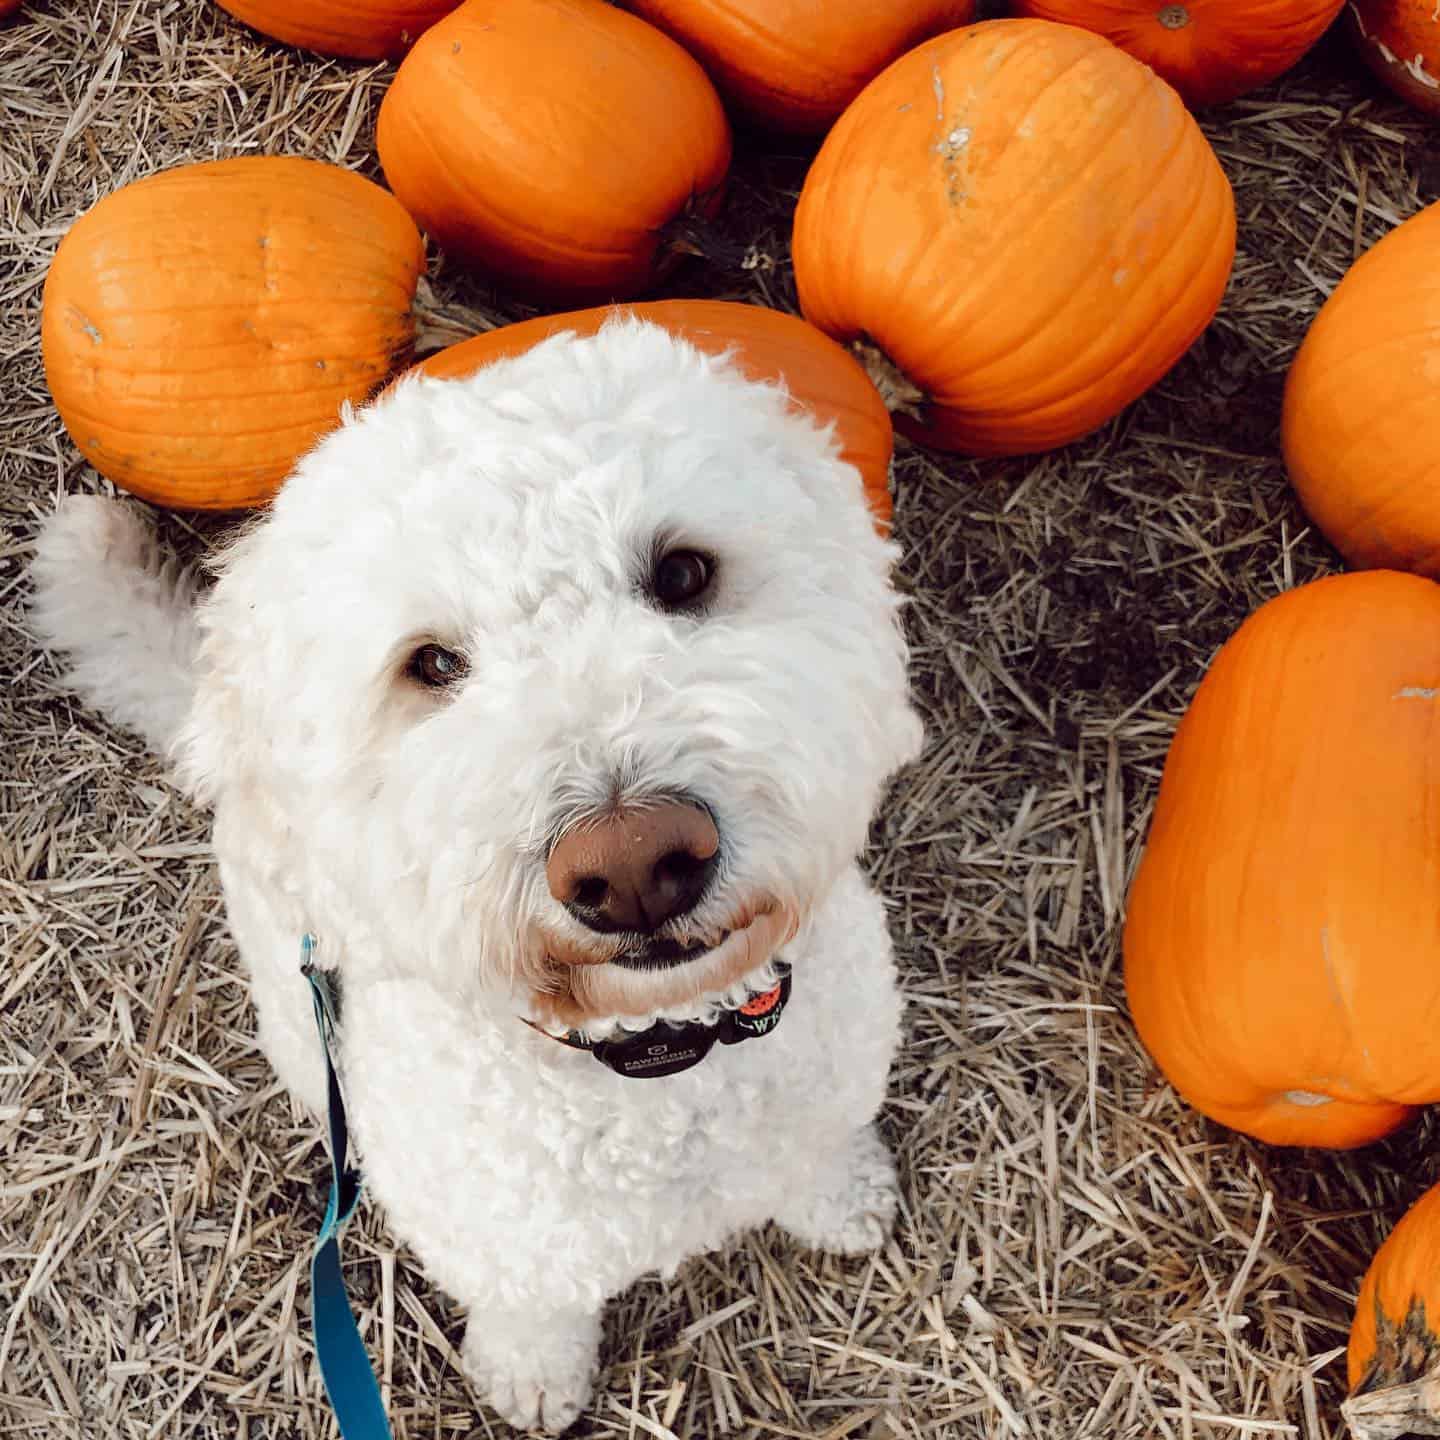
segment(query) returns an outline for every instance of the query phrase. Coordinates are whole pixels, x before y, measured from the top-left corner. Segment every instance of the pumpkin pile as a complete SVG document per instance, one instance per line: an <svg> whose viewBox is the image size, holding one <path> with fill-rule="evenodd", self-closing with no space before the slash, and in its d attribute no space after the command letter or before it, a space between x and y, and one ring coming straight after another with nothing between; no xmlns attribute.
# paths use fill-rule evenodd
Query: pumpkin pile
<svg viewBox="0 0 1440 1440"><path fill-rule="evenodd" d="M1440 204L1402 222L1353 264L1315 318L1287 374L1281 429L1283 455L1298 501L1352 570L1284 593L1261 606L1220 649L1178 727L1167 757L1150 832L1128 896L1123 941L1126 995L1139 1035L1158 1067L1183 1098L1213 1120L1272 1144L1349 1148L1382 1138L1440 1099L1440 753L1435 746L1440 685L1440 447L1433 418L1440 398L1440 289L1432 259L1440 240ZM1375 1258L1360 1292L1350 1342L1348 1422L1356 1440L1440 1433L1439 1192L1430 1191L1400 1223ZM1388 424L1374 425L1374 406L1383 398Z"/></svg>
<svg viewBox="0 0 1440 1440"><path fill-rule="evenodd" d="M1440 1099L1440 753L1435 744L1440 688L1440 446L1433 418L1440 398L1440 285L1432 259L1440 242L1440 204L1399 224L1351 267L1314 320L1288 372L1281 425L1283 454L1299 503L1353 570L1288 591L1262 605L1220 649L1175 732L1144 851L1128 896L1123 942L1126 995L1138 1033L1158 1067L1183 1098L1213 1120L1272 1144L1349 1148L1382 1138ZM1430 1191L1400 1223L1375 1258L1360 1293L1350 1341L1348 1423L1356 1440L1440 1433L1440 1191ZM1374 406L1383 397L1388 424L1373 424Z"/></svg>
<svg viewBox="0 0 1440 1440"><path fill-rule="evenodd" d="M310 443L411 359L417 225L450 261L545 309L635 301L698 252L724 201L734 120L748 127L825 136L796 204L792 247L798 307L808 323L851 351L904 436L919 444L978 456L1032 454L1071 442L1106 424L1171 370L1217 312L1234 262L1235 202L1221 164L1189 111L1265 83L1299 59L1334 17L1341 0L1196 0L1160 7L1138 0L1012 0L1010 18L975 22L976 0L889 0L860 7L796 0L219 0L236 19L281 42L351 59L398 60L378 113L374 146L390 195L373 188L371 216L308 248L341 178L315 182L282 157L249 159L245 194L221 166L190 166L107 195L64 239L45 290L44 358L58 409L84 456L114 482L158 503L221 509L263 504ZM182 252L209 257L155 309L144 255L171 223L165 199L183 196ZM359 313L371 265L409 287ZM1405 7L1353 6L1370 34ZM201 370L172 343L181 330L191 353L225 354L225 365ZM749 318L727 340L744 353ZM165 354L165 366L147 369L146 347Z"/></svg>
<svg viewBox="0 0 1440 1440"><path fill-rule="evenodd" d="M384 186L335 165L294 157L246 157L182 166L116 189L78 219L59 245L45 285L41 342L56 409L84 458L117 485L160 505L221 510L264 505L309 446L407 369L455 379L561 331L593 334L621 304L788 390L794 405L830 423L881 530L890 527L892 425L915 444L977 456L1038 454L1104 427L1172 369L1218 312L1236 253L1236 209L1225 171L1191 112L1262 87L1296 63L1335 19L1343 0L1011 0L1006 18L978 20L971 0L219 0L226 12L273 40L348 59L392 63L374 138ZM1260 608L1220 651L1175 734L1124 926L1125 985L1138 1034L1180 1095L1213 1119L1275 1144L1358 1146L1440 1099L1440 906L1440 764L1432 744L1440 695L1440 431L1420 423L1440 392L1440 205L1409 219L1356 264L1324 306L1293 363L1283 405L1283 454L1301 504L1347 562L1363 569L1285 593ZM1440 1298L1432 1279L1440 1237L1440 1199L1432 1191L1396 1229L1365 1281L1351 1342L1351 1423L1361 1440L1440 1423ZM799 315L730 301L638 298L706 253L732 161L732 127L822 138L796 203L791 246ZM1432 0L1353 0L1345 7L1353 48L1399 96L1440 115L1440 26ZM415 303L426 254L422 230L441 255L543 312L419 358Z"/></svg>
<svg viewBox="0 0 1440 1440"><path fill-rule="evenodd" d="M849 351L841 436L859 426L873 505L878 457L889 458L891 412L911 440L977 455L1033 453L1069 442L1108 422L1171 369L1217 311L1234 259L1236 213L1223 168L1177 93L1145 65L1093 31L1026 17L974 23L974 0L904 0L846 8L821 0L642 0L370 0L225 0L231 14L276 39L351 58L401 57L379 108L374 144L390 194L352 175L312 183L294 160L247 158L245 190L224 166L187 166L107 195L65 237L45 289L44 360L57 407L86 459L117 484L157 503L220 509L262 504L346 404L362 402L411 359L418 226L449 261L546 310L635 301L698 251L725 198L733 115L747 125L827 135L798 201L793 246L799 307L810 327L780 375L820 415L839 418L796 367L801 349L816 356L822 391L841 374L824 334ZM325 229L325 206L346 185L372 193L372 213L311 248L302 236ZM197 260L157 310L150 281L166 234ZM365 303L372 266L408 279L408 289ZM717 333L744 356L757 322L732 314ZM852 392L862 372L875 392L858 404Z"/></svg>

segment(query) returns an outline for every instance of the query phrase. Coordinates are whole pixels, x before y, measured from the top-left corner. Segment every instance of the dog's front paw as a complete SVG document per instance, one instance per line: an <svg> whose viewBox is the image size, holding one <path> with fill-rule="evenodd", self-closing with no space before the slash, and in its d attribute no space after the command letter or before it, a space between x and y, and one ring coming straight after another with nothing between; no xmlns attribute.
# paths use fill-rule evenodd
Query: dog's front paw
<svg viewBox="0 0 1440 1440"><path fill-rule="evenodd" d="M504 1420L522 1430L537 1429L558 1435L575 1422L591 1400L601 1326L597 1315L556 1314L523 1316L491 1310L472 1312L460 1354L467 1374L477 1391Z"/></svg>
<svg viewBox="0 0 1440 1440"><path fill-rule="evenodd" d="M806 1246L847 1254L867 1253L882 1245L893 1227L898 1204L898 1185L894 1163L885 1145L872 1124L854 1134L847 1149L836 1157L836 1164L817 1175L817 1187L800 1196L775 1219Z"/></svg>

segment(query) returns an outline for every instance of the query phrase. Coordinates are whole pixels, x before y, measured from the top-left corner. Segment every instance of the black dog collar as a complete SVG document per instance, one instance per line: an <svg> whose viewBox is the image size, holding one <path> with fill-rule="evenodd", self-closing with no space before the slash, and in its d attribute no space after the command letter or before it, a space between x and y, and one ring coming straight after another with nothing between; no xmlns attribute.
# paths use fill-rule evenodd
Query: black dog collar
<svg viewBox="0 0 1440 1440"><path fill-rule="evenodd" d="M714 1024L658 1022L643 1031L597 1041L588 1040L579 1030L556 1036L527 1020L527 1024L571 1048L588 1051L597 1059L625 1078L660 1078L684 1071L702 1062L716 1043L731 1045L769 1033L778 1023L790 995L791 981L788 969L773 988L752 998L739 1008L725 1011Z"/></svg>
<svg viewBox="0 0 1440 1440"><path fill-rule="evenodd" d="M724 1011L714 1024L658 1022L642 1031L594 1042L575 1029L558 1036L529 1021L524 1022L542 1034L573 1049L587 1051L618 1074L628 1078L661 1078L687 1070L703 1061L717 1042L727 1046L768 1034L779 1022L791 992L791 975L787 966L774 987L754 996L737 1008ZM324 1004L329 1026L338 1027L343 1002L339 973L322 970L312 962L314 940L309 936L302 970Z"/></svg>

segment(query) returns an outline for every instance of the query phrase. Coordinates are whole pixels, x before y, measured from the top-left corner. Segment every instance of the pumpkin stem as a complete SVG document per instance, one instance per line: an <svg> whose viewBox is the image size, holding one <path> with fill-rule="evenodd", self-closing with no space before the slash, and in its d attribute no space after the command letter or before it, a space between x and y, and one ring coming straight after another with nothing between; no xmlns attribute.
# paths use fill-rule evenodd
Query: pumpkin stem
<svg viewBox="0 0 1440 1440"><path fill-rule="evenodd" d="M914 384L904 372L868 337L863 337L851 343L851 351L860 362L888 409L893 413L903 413L917 420L923 420L923 408L930 403L929 396Z"/></svg>
<svg viewBox="0 0 1440 1440"><path fill-rule="evenodd" d="M1157 15L1160 24L1166 29L1175 30L1184 29L1190 22L1190 15L1186 6L1182 4L1170 4L1160 9Z"/></svg>
<svg viewBox="0 0 1440 1440"><path fill-rule="evenodd" d="M1436 1365L1423 1379L1349 1397L1341 1407L1341 1413L1350 1428L1354 1440L1400 1440L1407 1436L1440 1436L1440 1365Z"/></svg>

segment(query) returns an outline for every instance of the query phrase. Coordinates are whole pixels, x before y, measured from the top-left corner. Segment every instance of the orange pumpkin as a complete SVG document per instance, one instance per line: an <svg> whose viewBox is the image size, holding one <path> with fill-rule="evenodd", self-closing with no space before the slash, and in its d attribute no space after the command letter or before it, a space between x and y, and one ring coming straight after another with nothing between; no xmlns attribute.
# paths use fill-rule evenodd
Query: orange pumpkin
<svg viewBox="0 0 1440 1440"><path fill-rule="evenodd" d="M1440 465L1440 429L1433 421L1440 404L1440 274L1434 260L1440 244L1440 206L1438 202L1398 226L1353 265L1318 313L1297 354L1287 379L1282 417L1282 443L1289 474L1299 498L1316 525L1352 566L1408 569L1440 578L1440 496L1434 480ZM1383 397L1383 414L1376 416L1377 397Z"/></svg>
<svg viewBox="0 0 1440 1440"><path fill-rule="evenodd" d="M1129 1005L1141 1039L1164 1074L1190 1105L1226 1125L1275 1144L1348 1147L1374 1140L1401 1125L1415 1107L1440 1100L1440 904L1440 748L1440 584L1400 572L1376 571L1330 577L1283 594L1259 608L1219 651L1178 728L1167 758L1147 843L1130 892L1122 942Z"/></svg>
<svg viewBox="0 0 1440 1440"><path fill-rule="evenodd" d="M121 487L156 503L198 510L255 506L272 495L300 455L338 422L341 403L366 400L413 341L412 299L425 256L420 236L404 209L378 185L339 167L299 158L246 157L179 167L139 180L104 198L78 220L62 240L46 279L40 335L46 375L59 414L86 460Z"/></svg>
<svg viewBox="0 0 1440 1440"><path fill-rule="evenodd" d="M729 128L719 97L697 62L661 32L602 0L470 0L425 33L402 64L380 108L376 137L384 173L398 197L442 247L519 290L551 299L600 300L628 297L646 288L672 265L681 248L667 239L667 227L689 215L713 213L731 160Z"/></svg>
<svg viewBox="0 0 1440 1440"><path fill-rule="evenodd" d="M1414 107L1433 115L1440 115L1440 17L1432 0L1351 0L1346 7L1348 25L1356 47L1366 64L1391 91Z"/></svg>
<svg viewBox="0 0 1440 1440"><path fill-rule="evenodd" d="M627 7L667 33L701 61L725 97L738 112L763 125L792 133L823 133L875 74L921 40L973 20L976 0L885 0L878 4L837 4L832 0L624 0Z"/></svg>
<svg viewBox="0 0 1440 1440"><path fill-rule="evenodd" d="M0 20L5 20L18 13L24 0L0 0Z"/></svg>
<svg viewBox="0 0 1440 1440"><path fill-rule="evenodd" d="M1079 26L1096 31L1145 63L1176 88L1189 105L1201 106L1228 101L1273 79L1292 67L1323 34L1343 6L1344 0L1186 0L1182 3L1167 3L1163 0L1013 0L1012 9L1016 14Z"/></svg>
<svg viewBox="0 0 1440 1440"><path fill-rule="evenodd" d="M865 356L903 431L926 445L980 455L1031 453L1064 444L1102 425L1167 372L1208 324L1224 292L1234 253L1235 216L1231 190L1213 152L1175 92L1141 64L1092 32L1035 20L996 20L953 31L909 52L872 81L831 130L807 176L796 213L792 251L801 309L813 323Z"/></svg>
<svg viewBox="0 0 1440 1440"><path fill-rule="evenodd" d="M711 354L734 350L738 366L754 380L784 382L795 402L823 423L833 420L844 458L859 470L868 503L883 534L888 531L892 510L888 476L894 438L886 407L858 364L839 346L797 317L763 307L715 300L670 300L623 306L624 311L662 326ZM431 355L414 368L435 377L461 377L504 357L518 355L551 335L566 332L590 336L619 311L614 307L599 307L502 326Z"/></svg>
<svg viewBox="0 0 1440 1440"><path fill-rule="evenodd" d="M1362 1283L1348 1342L1347 1365L1350 1396L1341 1410L1355 1440L1393 1440L1402 1436L1440 1433L1440 1188L1439 1184L1425 1193L1403 1216L1376 1253Z"/></svg>
<svg viewBox="0 0 1440 1440"><path fill-rule="evenodd" d="M335 56L362 59L397 58L404 54L422 32L459 4L461 0L217 0L224 10L259 32L284 43Z"/></svg>

